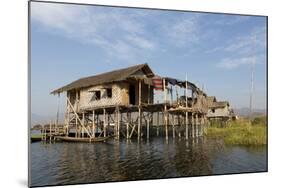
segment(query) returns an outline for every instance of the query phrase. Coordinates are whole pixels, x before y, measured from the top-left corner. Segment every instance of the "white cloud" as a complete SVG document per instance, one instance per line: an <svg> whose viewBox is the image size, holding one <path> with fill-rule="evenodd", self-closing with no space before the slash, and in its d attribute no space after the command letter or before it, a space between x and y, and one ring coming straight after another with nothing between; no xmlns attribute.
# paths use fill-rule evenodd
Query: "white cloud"
<svg viewBox="0 0 281 188"><path fill-rule="evenodd" d="M132 35L127 37L128 42L129 42L135 45L136 47L144 49L153 49L155 48L155 44L149 40L145 39L147 38L136 36L137 35L133 36Z"/></svg>
<svg viewBox="0 0 281 188"><path fill-rule="evenodd" d="M250 19L250 16L246 16L236 15L237 16L231 15L221 15L219 18L221 19L218 19L213 23L217 25L230 26L240 23L244 22Z"/></svg>
<svg viewBox="0 0 281 188"><path fill-rule="evenodd" d="M217 67L218 67L226 69L234 69L239 67L243 65L249 65L253 63L254 59L251 57L244 57L240 58L226 58L220 61L217 65Z"/></svg>
<svg viewBox="0 0 281 188"><path fill-rule="evenodd" d="M165 32L169 38L173 43L174 44L178 46L190 45L190 43L194 43L199 41L199 33L198 16L190 16L178 20L170 25L165 25Z"/></svg>
<svg viewBox="0 0 281 188"><path fill-rule="evenodd" d="M124 11L124 9L109 9L105 7L95 7L58 4L33 2L31 8L31 17L33 21L41 24L42 28L46 31L79 41L79 42L91 44L95 45L104 50L109 56L113 56L122 60L126 60L128 62L136 60L141 52L147 50L149 51L154 49L157 44L153 40L149 40L145 35L144 24L139 20L147 14L139 14L139 11L130 12L130 13Z"/></svg>
<svg viewBox="0 0 281 188"><path fill-rule="evenodd" d="M265 48L266 44L265 43L265 33L260 33L252 32L246 35L243 34L227 41L226 44L221 45L214 48L206 51L206 53L209 53L222 52L220 51L234 53L242 55L247 55L252 54L256 51L262 49L260 48ZM254 37L256 34L256 39L254 39Z"/></svg>

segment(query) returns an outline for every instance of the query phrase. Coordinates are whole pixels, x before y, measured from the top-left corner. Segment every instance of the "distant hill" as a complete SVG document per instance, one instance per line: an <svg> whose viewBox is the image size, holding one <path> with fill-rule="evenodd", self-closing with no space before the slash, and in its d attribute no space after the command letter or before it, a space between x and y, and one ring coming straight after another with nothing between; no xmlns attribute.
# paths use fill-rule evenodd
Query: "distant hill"
<svg viewBox="0 0 281 188"><path fill-rule="evenodd" d="M239 109L234 109L234 113L239 116L242 117L249 117L250 113L250 109L248 108L237 108ZM253 109L253 116L257 116L266 115L266 109Z"/></svg>
<svg viewBox="0 0 281 188"><path fill-rule="evenodd" d="M42 125L50 123L50 121L55 121L56 119L56 115L50 116L46 116L33 113L31 113L31 127L33 127L33 126L38 124L42 124ZM59 115L59 123L62 123L64 120L64 115L65 114L61 113Z"/></svg>

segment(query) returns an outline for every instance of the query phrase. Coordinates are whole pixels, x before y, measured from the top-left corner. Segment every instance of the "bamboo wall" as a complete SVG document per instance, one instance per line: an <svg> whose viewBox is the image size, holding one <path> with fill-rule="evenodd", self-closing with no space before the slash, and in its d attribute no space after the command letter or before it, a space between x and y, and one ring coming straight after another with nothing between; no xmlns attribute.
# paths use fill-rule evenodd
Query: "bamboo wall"
<svg viewBox="0 0 281 188"><path fill-rule="evenodd" d="M125 105L129 105L130 100L129 99L129 86L134 84L135 88L135 105L138 105L138 98L139 92L138 83L137 81L128 83L130 82L123 81L125 82L112 83L95 86L85 88L81 89L82 90L68 92L69 97L72 104L77 111L93 108L110 106ZM142 82L141 93L141 99L142 103L153 103L153 88L148 86ZM101 97L98 101L93 99L94 92L91 91L97 91L97 90L101 92ZM106 88L112 88L112 97L108 98L106 94ZM76 104L76 97L78 97L78 101Z"/></svg>

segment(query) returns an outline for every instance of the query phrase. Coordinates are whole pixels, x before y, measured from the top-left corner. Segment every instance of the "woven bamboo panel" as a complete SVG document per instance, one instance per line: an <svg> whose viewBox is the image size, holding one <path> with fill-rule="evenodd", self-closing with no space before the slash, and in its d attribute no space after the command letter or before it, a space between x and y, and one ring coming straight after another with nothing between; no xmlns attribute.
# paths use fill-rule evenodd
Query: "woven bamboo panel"
<svg viewBox="0 0 281 188"><path fill-rule="evenodd" d="M110 84L95 86L83 89L80 93L80 98L79 105L81 109L86 108L97 107L104 106L121 105L127 104L129 103L128 88L128 84L126 83L119 83L117 84ZM101 98L98 100L93 99L94 94L95 93L91 91L100 91L101 93ZM112 88L112 97L110 98L107 97L105 88Z"/></svg>

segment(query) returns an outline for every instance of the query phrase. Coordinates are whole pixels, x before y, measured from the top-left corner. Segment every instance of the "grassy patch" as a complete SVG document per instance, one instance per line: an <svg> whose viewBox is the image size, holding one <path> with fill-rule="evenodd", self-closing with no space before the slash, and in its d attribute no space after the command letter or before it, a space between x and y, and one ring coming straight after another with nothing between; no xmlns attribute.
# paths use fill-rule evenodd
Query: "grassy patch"
<svg viewBox="0 0 281 188"><path fill-rule="evenodd" d="M225 144L238 145L266 145L267 143L267 131L266 118L264 117L259 117L252 120L252 121L245 119L238 120L229 122L227 126L222 128L220 127L215 126L207 127L205 130L205 136L210 137L223 138Z"/></svg>

